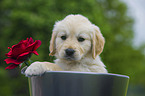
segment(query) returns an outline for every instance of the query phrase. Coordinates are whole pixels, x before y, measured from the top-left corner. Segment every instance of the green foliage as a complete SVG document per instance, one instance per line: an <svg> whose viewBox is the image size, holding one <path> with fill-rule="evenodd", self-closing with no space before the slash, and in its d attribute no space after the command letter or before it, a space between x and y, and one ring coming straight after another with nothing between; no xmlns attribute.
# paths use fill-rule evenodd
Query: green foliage
<svg viewBox="0 0 145 96"><path fill-rule="evenodd" d="M101 56L109 72L114 73L129 75L131 79L130 80L131 83L134 84L138 83L145 84L145 78L144 74L145 72L144 67L145 69L144 60L145 62L145 57L142 51L144 50L145 46L140 47L142 50L137 49L132 46L133 32L133 20L126 15L127 8L125 4L118 0L61 0L1 0L0 3L0 54L0 66L1 64L0 71L0 81L1 79L0 88L0 96L28 96L28 87L27 78L21 75L18 68L13 70L14 71L8 70L3 70L7 66L3 60L7 57L3 55L9 51L9 50L5 48L10 47L14 44L17 44L20 40L25 39L28 37L32 37L36 40L41 40L42 44L38 50L39 56L32 56L32 60L44 61L48 61L53 62L54 57L48 57L49 51L49 43L54 23L57 21L62 19L69 14L81 14L89 18L90 21L99 26L106 40L105 48Z"/></svg>

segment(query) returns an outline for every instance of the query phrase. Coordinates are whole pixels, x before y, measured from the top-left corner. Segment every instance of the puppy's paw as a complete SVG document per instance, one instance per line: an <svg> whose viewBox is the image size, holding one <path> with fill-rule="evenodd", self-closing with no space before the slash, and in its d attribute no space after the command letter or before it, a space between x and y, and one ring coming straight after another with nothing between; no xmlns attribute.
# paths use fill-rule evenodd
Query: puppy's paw
<svg viewBox="0 0 145 96"><path fill-rule="evenodd" d="M27 76L38 75L42 75L47 69L45 63L41 62L35 62L33 63L26 69L25 74Z"/></svg>

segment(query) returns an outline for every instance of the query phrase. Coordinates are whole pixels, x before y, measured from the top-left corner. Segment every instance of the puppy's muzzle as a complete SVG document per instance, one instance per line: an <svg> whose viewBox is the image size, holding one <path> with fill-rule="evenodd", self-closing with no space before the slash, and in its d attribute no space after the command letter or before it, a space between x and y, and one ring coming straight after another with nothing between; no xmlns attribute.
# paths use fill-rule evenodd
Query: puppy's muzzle
<svg viewBox="0 0 145 96"><path fill-rule="evenodd" d="M69 48L65 50L66 56L71 57L74 55L75 51L75 50Z"/></svg>

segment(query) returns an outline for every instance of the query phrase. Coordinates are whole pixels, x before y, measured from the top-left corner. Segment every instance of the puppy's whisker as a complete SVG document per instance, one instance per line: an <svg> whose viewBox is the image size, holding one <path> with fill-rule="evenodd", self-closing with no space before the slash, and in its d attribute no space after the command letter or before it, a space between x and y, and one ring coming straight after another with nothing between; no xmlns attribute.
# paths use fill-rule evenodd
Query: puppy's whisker
<svg viewBox="0 0 145 96"><path fill-rule="evenodd" d="M81 46L80 48L80 53L83 54L85 52L83 48Z"/></svg>

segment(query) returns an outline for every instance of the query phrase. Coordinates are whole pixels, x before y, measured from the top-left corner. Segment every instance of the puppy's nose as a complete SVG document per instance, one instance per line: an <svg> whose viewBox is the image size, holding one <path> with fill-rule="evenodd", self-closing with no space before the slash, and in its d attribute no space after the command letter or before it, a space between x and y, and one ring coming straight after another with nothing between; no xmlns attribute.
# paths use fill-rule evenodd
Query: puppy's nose
<svg viewBox="0 0 145 96"><path fill-rule="evenodd" d="M69 48L65 50L67 56L72 56L73 55L75 51L72 49Z"/></svg>

